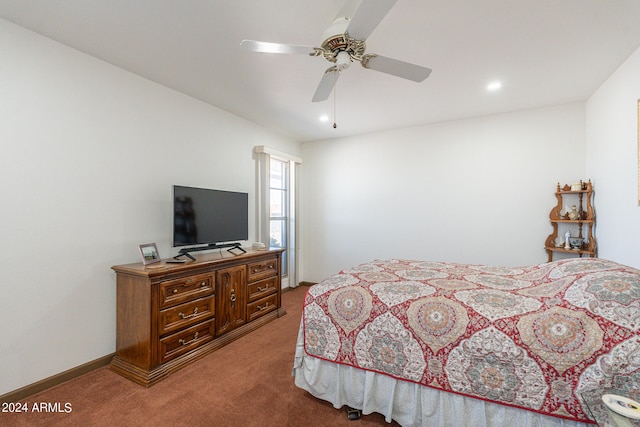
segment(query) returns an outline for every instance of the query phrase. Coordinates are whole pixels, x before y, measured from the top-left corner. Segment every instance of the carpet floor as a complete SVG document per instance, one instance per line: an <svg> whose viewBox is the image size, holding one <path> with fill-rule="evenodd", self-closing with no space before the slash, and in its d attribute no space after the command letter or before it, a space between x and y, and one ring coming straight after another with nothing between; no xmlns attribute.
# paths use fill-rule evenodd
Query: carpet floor
<svg viewBox="0 0 640 427"><path fill-rule="evenodd" d="M303 299L308 287L299 287L283 294L282 303L287 315L277 319L197 361L150 388L142 387L114 373L106 366L27 398L20 404L26 404L27 412L17 413L0 413L0 426L222 426L237 427L278 426L389 426L380 414L371 414L354 421L348 420L346 407L338 410L327 402L317 399L294 385L291 374ZM45 410L41 412L33 411L34 406Z"/></svg>

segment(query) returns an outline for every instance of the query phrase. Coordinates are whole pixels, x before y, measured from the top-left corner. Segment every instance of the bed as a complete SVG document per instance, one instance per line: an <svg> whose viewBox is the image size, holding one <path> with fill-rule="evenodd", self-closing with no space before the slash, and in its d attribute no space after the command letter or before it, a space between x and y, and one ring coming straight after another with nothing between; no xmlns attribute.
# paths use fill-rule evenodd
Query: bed
<svg viewBox="0 0 640 427"><path fill-rule="evenodd" d="M586 391L613 386L623 377L627 384L640 384L640 270L602 259L576 258L517 268L391 259L375 261L344 270L309 288L305 297L293 369L295 385L339 408L346 406L362 410L363 414L377 412L403 426L554 426L573 427L593 425L594 421L582 397Z"/></svg>

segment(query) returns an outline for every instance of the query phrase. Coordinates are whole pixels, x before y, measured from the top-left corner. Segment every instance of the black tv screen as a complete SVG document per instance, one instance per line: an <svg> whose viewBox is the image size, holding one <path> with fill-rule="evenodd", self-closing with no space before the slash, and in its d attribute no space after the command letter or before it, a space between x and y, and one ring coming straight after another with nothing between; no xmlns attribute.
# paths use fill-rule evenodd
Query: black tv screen
<svg viewBox="0 0 640 427"><path fill-rule="evenodd" d="M213 244L226 242L248 240L248 193L180 186L175 185L173 189L173 247L193 245Z"/></svg>

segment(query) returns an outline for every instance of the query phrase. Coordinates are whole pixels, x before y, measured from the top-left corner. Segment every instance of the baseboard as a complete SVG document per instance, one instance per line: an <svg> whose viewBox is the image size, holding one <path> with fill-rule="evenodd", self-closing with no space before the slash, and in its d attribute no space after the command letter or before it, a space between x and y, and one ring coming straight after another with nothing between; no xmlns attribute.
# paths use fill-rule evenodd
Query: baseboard
<svg viewBox="0 0 640 427"><path fill-rule="evenodd" d="M318 283L314 282L302 281L298 283L300 284L298 285L303 286L312 286Z"/></svg>
<svg viewBox="0 0 640 427"><path fill-rule="evenodd" d="M85 374L103 366L109 365L115 354L113 353L86 363L50 377L0 396L0 402L17 402L27 397Z"/></svg>
<svg viewBox="0 0 640 427"><path fill-rule="evenodd" d="M305 286L307 287L312 286L316 284L315 282L311 282L303 281L298 283L298 286ZM295 287L289 287L291 286L283 288L282 287L282 291L283 295L285 293L293 290L297 288Z"/></svg>

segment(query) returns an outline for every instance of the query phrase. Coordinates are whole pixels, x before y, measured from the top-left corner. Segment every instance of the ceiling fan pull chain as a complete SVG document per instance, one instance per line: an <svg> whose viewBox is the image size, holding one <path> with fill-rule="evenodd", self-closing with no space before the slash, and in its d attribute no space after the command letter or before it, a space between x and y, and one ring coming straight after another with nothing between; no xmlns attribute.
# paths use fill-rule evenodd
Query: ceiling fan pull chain
<svg viewBox="0 0 640 427"><path fill-rule="evenodd" d="M336 119L336 99L337 81L336 83L338 73L341 71L337 70L334 74L334 78L333 101L334 101L333 110L334 119L333 128L335 129L337 128Z"/></svg>

